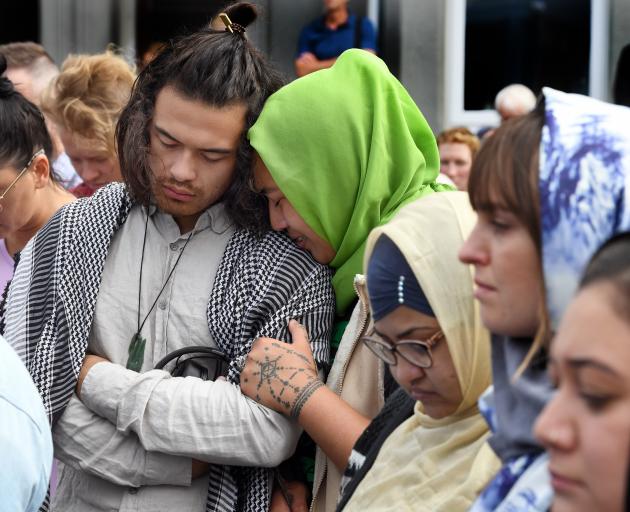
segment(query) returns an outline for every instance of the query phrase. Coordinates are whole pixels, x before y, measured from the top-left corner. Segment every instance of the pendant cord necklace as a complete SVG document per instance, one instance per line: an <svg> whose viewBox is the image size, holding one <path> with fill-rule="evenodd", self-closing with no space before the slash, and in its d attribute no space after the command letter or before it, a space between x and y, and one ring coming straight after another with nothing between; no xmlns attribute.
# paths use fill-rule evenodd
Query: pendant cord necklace
<svg viewBox="0 0 630 512"><path fill-rule="evenodd" d="M132 337L129 347L129 355L126 368L139 372L143 363L146 340L141 334L142 329L156 305L161 295L166 287L178 264L187 246L196 231L193 230L189 235L165 281L144 318L141 323L141 289L142 285L143 263L145 254L149 217L149 212L147 208L147 217L145 222L145 226L140 266L138 299L137 330Z"/></svg>

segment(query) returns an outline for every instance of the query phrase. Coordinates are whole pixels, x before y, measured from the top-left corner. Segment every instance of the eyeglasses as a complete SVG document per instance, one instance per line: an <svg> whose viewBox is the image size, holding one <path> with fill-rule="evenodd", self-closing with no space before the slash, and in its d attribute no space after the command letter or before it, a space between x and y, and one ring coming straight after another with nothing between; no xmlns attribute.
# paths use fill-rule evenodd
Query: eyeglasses
<svg viewBox="0 0 630 512"><path fill-rule="evenodd" d="M15 185L26 172L27 172L37 156L45 154L44 149L41 149L34 153L24 168L19 172L17 176L0 195L0 213L3 209L3 206L1 202L5 197L8 193Z"/></svg>
<svg viewBox="0 0 630 512"><path fill-rule="evenodd" d="M430 368L433 362L431 350L445 335L440 329L427 340L401 340L394 344L390 343L374 332L369 335L362 337L362 342L380 359L392 367L397 364L397 353L409 363L422 368Z"/></svg>

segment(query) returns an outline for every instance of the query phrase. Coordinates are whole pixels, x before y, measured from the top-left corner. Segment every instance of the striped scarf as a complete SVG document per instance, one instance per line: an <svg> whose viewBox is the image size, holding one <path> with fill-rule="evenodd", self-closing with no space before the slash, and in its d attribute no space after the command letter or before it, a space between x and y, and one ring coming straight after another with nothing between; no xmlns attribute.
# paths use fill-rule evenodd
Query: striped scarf
<svg viewBox="0 0 630 512"><path fill-rule="evenodd" d="M115 184L99 190L94 196L76 201L62 208L23 250L9 291L4 319L4 335L25 363L40 393L52 425L61 416L74 390L86 351L102 274L109 246L115 234L125 221L133 204L123 185ZM272 232L260 237L246 230L237 230L229 241L217 272L207 309L208 329L218 345L231 359L228 381L239 384L239 370L234 361L247 353L256 337L267 336L289 341L287 318L298 318L310 332L315 359L321 364L328 360L328 344L335 308L335 300L330 281L330 271L300 250L284 235ZM271 473L269 469L211 465L206 511L268 511L271 492ZM48 510L48 499L41 510Z"/></svg>

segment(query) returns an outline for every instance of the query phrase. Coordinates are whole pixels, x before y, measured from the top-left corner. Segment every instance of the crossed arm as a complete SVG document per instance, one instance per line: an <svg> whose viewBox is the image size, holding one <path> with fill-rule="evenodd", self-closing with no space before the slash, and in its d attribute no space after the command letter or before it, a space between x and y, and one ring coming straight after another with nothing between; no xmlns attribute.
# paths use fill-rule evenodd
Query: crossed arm
<svg viewBox="0 0 630 512"><path fill-rule="evenodd" d="M320 60L311 52L303 52L294 62L295 71L298 78L316 71L332 67L338 58L335 58ZM374 50L368 49L364 50L374 54Z"/></svg>
<svg viewBox="0 0 630 512"><path fill-rule="evenodd" d="M112 423L89 410L74 394L70 400L64 413L53 428L53 439L55 447L55 457L75 469L87 472L115 484L130 487L137 487L145 485L170 485L189 486L192 480L205 472L198 463L194 463L190 458L149 451L144 449L135 435L127 435L120 433Z"/></svg>
<svg viewBox="0 0 630 512"><path fill-rule="evenodd" d="M210 463L265 467L274 467L293 453L299 434L299 427L279 414L258 404L242 395L238 387L223 380L213 382L192 378L175 378L163 371L155 370L140 374L94 356L87 356L78 383L78 390L82 401L90 410L108 420L124 435L135 434L146 450L194 458Z"/></svg>

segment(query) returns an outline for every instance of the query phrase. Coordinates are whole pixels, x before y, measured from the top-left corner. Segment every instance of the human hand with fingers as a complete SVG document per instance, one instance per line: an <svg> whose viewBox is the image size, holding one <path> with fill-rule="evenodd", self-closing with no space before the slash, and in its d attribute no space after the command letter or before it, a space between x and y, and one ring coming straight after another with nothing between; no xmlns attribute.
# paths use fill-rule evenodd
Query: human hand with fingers
<svg viewBox="0 0 630 512"><path fill-rule="evenodd" d="M319 378L317 368L310 345L306 329L295 320L290 320L288 325L293 343L289 344L272 338L260 338L255 341L240 376L240 386L243 393L261 404L287 416L298 418L305 403L324 384Z"/></svg>

